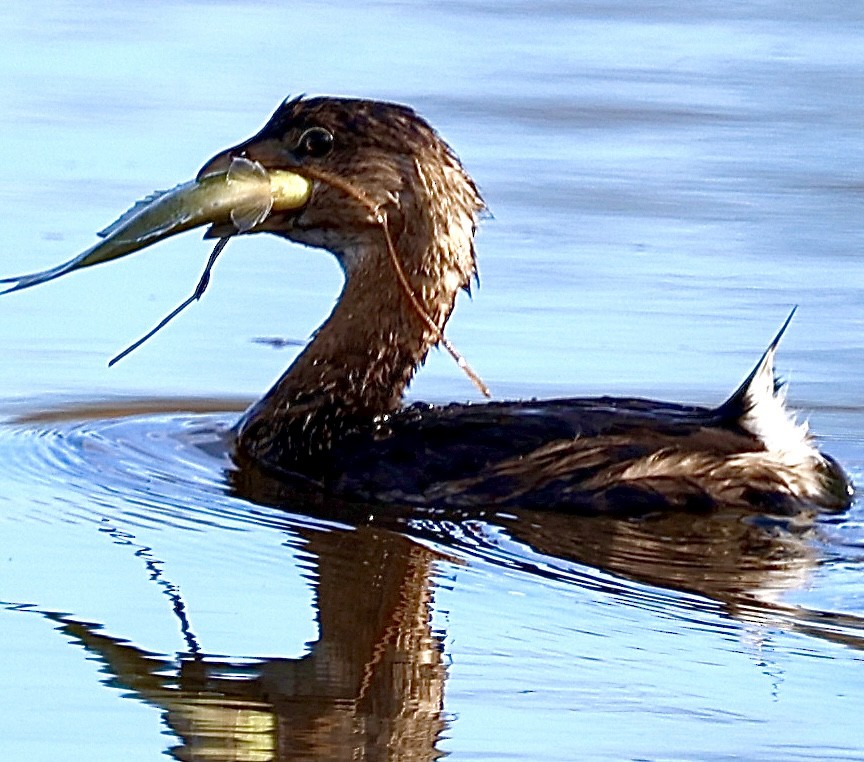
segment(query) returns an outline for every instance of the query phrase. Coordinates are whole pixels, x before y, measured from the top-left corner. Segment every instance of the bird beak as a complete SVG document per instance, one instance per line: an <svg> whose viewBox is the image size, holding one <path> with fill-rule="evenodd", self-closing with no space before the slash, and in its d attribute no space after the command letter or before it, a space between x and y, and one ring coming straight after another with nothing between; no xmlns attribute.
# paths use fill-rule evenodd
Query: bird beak
<svg viewBox="0 0 864 762"><path fill-rule="evenodd" d="M196 180L200 181L208 176L227 172L232 163L239 158L246 159L259 164L268 171L293 169L287 161L284 148L278 141L271 139L262 139L256 136L231 148L225 150L217 154L204 164L197 174Z"/></svg>
<svg viewBox="0 0 864 762"><path fill-rule="evenodd" d="M282 212L304 208L312 192L312 181L287 169L272 168L256 157L273 159L272 150L263 140L256 150L244 144L219 154L205 164L196 179L165 192L152 194L136 204L111 225L99 233L101 241L71 260L46 271L0 280L0 284L9 284L0 293L18 290L40 284L78 269L119 258L148 247L163 239L194 228L207 225L221 237L255 231L272 212Z"/></svg>

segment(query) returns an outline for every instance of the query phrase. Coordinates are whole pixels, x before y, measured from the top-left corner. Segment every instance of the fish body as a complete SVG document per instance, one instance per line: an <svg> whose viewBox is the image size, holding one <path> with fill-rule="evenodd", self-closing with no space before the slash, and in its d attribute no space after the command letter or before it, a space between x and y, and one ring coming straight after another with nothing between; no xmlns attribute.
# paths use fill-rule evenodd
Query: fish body
<svg viewBox="0 0 864 762"><path fill-rule="evenodd" d="M241 157L234 157L227 171L207 175L197 180L181 184L170 190L156 192L138 202L113 223L98 234L102 240L69 261L44 271L6 279L0 279L0 283L12 284L0 293L6 293L41 284L75 270L119 258L149 246L165 238L203 225L230 226L237 233L247 232L265 220L273 209L293 209L304 205L311 194L312 184L308 179L289 171L268 171L260 164Z"/></svg>

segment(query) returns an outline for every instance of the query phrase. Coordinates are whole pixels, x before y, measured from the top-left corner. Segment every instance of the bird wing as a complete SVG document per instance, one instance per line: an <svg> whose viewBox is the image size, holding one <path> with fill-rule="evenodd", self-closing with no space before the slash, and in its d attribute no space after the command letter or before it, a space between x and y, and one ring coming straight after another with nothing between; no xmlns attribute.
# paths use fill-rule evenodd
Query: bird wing
<svg viewBox="0 0 864 762"><path fill-rule="evenodd" d="M724 461L730 454L761 449L760 441L731 421L724 421L715 410L627 398L607 398L438 406L414 405L390 417L373 435L349 436L336 447L327 483L336 491L370 500L448 506L538 506L597 510L598 503L632 502L641 493L651 505L669 491L669 483L681 482L675 490L683 501L703 491L687 478L689 467L707 468L710 462ZM615 496L608 491L613 484L622 489Z"/></svg>

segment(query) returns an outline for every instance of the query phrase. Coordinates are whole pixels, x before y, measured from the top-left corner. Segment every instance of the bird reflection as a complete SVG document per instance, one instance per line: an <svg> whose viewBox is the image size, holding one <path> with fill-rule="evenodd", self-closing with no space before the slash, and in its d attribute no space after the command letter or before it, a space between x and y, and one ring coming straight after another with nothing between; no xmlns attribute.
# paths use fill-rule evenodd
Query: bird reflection
<svg viewBox="0 0 864 762"><path fill-rule="evenodd" d="M659 595L645 586L691 594L676 604L688 610L721 611L739 621L769 625L864 649L864 620L855 616L815 610L783 602L788 593L803 587L822 559L816 545L816 513L801 512L795 516L760 514L742 508L701 512L665 511L636 516L593 516L516 508L505 513L479 510L426 510L403 506L362 505L323 496L314 488L276 478L251 461L238 461L230 477L235 493L248 501L353 525L362 517L366 525L384 528L427 542L461 557L478 554L493 562L502 558L509 568L519 568L532 576L552 578L602 590L626 603L651 608ZM585 574L586 567L603 574Z"/></svg>
<svg viewBox="0 0 864 762"><path fill-rule="evenodd" d="M222 762L348 760L395 760L417 762L438 759L436 744L445 725L442 713L445 674L440 638L431 630L432 567L439 554L395 533L363 527L349 532L302 529L308 552L314 557L319 635L302 658L220 659L188 653L176 659L149 654L128 641L101 633L100 627L55 614L49 615L71 639L99 658L112 686L125 688L136 697L163 710L164 721L181 742L169 751L175 759L191 762Z"/></svg>
<svg viewBox="0 0 864 762"><path fill-rule="evenodd" d="M635 519L553 516L527 511L512 517L499 517L498 521L514 539L551 558L568 559L638 582L694 594L729 605L734 612L742 605L752 602L775 603L783 591L798 587L817 563L817 553L808 539L813 527L793 525L740 511L712 512L703 514L665 513Z"/></svg>

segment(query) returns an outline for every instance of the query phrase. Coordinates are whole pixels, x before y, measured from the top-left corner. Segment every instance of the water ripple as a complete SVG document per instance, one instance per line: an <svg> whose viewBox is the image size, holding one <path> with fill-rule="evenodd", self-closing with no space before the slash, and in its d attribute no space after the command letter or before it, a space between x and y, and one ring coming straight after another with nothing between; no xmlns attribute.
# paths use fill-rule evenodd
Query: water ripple
<svg viewBox="0 0 864 762"><path fill-rule="evenodd" d="M27 494L27 502L45 509L30 510L29 517L45 521L68 520L101 521L103 517L120 518L133 525L160 526L191 530L213 527L239 531L252 525L286 527L285 513L254 506L229 494L225 473L230 466L227 443L234 417L223 413L201 414L164 413L71 422L65 421L15 424L0 428L0 454L9 467L5 480L11 489L4 491L4 499L14 503L13 494Z"/></svg>
<svg viewBox="0 0 864 762"><path fill-rule="evenodd" d="M52 420L21 421L0 428L0 458L8 464L4 494L6 518L15 518L17 505L24 505L28 521L115 522L124 526L199 531L213 530L244 531L254 527L281 528L293 536L299 528L377 526L418 540L459 563L466 562L490 569L493 578L514 574L588 593L599 601L609 597L631 608L663 614L696 629L736 634L740 620L797 631L864 648L864 625L856 616L823 609L824 601L789 602L831 563L830 574L858 560L858 509L839 523L787 525L738 514L685 515L675 514L637 519L571 516L549 512L517 511L505 514L453 514L398 507L365 507L318 499L314 502L258 482L254 493L239 492L228 452L233 414L154 412L113 418L102 410L104 418L74 421L59 411Z"/></svg>

